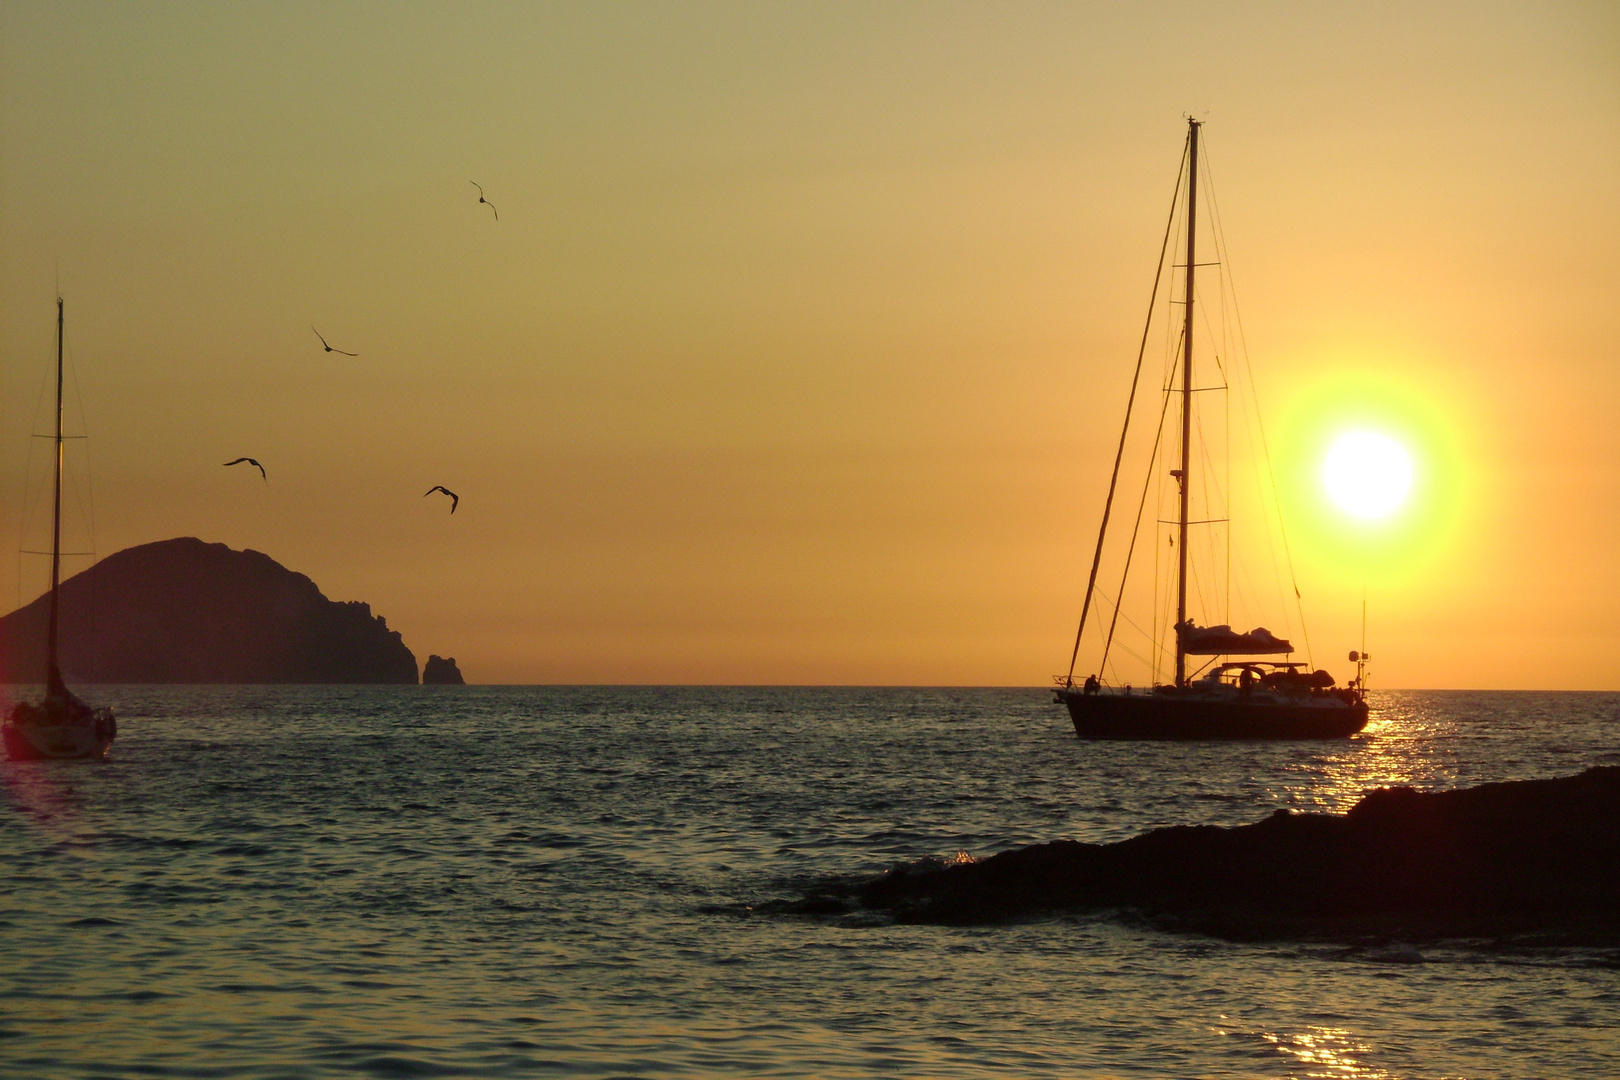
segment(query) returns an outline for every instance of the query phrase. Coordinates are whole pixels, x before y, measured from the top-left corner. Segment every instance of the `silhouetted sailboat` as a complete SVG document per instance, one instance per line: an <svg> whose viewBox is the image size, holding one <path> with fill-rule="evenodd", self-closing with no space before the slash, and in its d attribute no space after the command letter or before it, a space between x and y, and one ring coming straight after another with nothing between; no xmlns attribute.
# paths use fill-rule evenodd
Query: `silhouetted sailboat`
<svg viewBox="0 0 1620 1080"><path fill-rule="evenodd" d="M105 758L116 733L116 720L110 709L93 709L70 691L62 678L58 656L62 489L64 457L63 414L63 300L58 298L56 374L56 413L51 575L45 655L45 696L40 703L18 702L0 728L0 738L12 759Z"/></svg>
<svg viewBox="0 0 1620 1080"><path fill-rule="evenodd" d="M1199 627L1188 617L1188 528L1192 482L1194 293L1200 121L1190 119L1187 148L1186 254L1179 376L1180 463L1170 474L1178 484L1177 533L1171 542L1177 546L1174 682L1135 692L1131 686L1106 686L1094 675L1075 685L1074 671L1094 595L1114 493L1125 448L1125 432L1121 438L1068 675L1057 677L1056 701L1067 706L1078 737L1116 739L1307 739L1346 737L1360 731L1368 720L1361 655L1350 654L1359 671L1350 687L1339 688L1330 674L1295 662L1250 660L1246 657L1291 655L1292 644L1262 628L1239 634L1227 626ZM1188 674L1188 657L1231 658L1245 657Z"/></svg>

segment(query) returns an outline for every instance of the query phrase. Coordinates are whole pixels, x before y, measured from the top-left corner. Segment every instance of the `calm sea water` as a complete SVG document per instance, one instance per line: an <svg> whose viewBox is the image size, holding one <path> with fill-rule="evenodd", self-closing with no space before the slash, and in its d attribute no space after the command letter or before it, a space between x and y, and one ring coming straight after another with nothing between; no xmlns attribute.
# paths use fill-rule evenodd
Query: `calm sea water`
<svg viewBox="0 0 1620 1080"><path fill-rule="evenodd" d="M121 734L109 763L0 763L0 1074L22 1077L1402 1077L1620 1077L1620 974L1609 957L1572 951L1236 944L1075 917L988 928L903 927L782 917L750 910L833 875L875 873L897 861L997 851L1058 836L1105 842L1171 823L1246 823L1282 806L1342 812L1368 787L1400 781L1428 789L1567 773L1620 759L1620 694L1381 693L1367 734L1341 744L1082 744L1041 690L476 688L103 688L92 696L120 708Z"/></svg>

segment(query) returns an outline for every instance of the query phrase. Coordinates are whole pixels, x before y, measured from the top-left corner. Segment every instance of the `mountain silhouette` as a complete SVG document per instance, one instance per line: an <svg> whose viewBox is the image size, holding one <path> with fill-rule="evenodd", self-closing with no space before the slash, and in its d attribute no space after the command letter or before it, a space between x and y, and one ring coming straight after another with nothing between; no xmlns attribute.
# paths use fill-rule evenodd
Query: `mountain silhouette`
<svg viewBox="0 0 1620 1080"><path fill-rule="evenodd" d="M266 554L186 537L123 549L61 584L60 657L67 681L90 683L417 683L415 655L366 603L330 601L309 577L286 569ZM42 682L49 597L45 595L0 619L0 678L7 682Z"/></svg>

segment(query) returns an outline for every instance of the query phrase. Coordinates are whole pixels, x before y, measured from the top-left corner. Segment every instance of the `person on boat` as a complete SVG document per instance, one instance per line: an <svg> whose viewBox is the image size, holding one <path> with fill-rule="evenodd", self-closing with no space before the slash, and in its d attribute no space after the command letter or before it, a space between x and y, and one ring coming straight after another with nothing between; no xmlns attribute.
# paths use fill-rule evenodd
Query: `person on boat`
<svg viewBox="0 0 1620 1080"><path fill-rule="evenodd" d="M1099 692L1100 688L1100 684L1095 674L1092 674L1087 677L1083 685L1083 692L1088 695L1093 695Z"/></svg>

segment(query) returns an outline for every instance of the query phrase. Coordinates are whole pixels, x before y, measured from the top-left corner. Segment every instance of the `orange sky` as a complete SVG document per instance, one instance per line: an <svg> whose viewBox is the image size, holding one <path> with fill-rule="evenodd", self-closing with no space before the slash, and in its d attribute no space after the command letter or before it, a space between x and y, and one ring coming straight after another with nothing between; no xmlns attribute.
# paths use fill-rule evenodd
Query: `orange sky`
<svg viewBox="0 0 1620 1080"><path fill-rule="evenodd" d="M56 280L68 302L70 356L90 439L97 551L185 534L265 551L341 599L367 599L419 654L453 654L476 682L1039 684L1065 667L1187 112L1202 116L1253 367L1275 447L1315 658L1344 675L1366 585L1375 686L1620 688L1620 422L1620 16L1610 4L1122 5L92 5L11 3L0 9L0 419L0 539L39 546L41 461L27 439L51 356ZM1354 550L1310 483L1312 440L1346 402L1410 419L1431 465L1428 515ZM0 559L4 606L38 592L40 565ZM219 463L244 454L266 463L270 486ZM420 494L437 483L462 494L456 516ZM322 354L309 324L360 358ZM478 205L469 178L482 183L502 218Z"/></svg>

